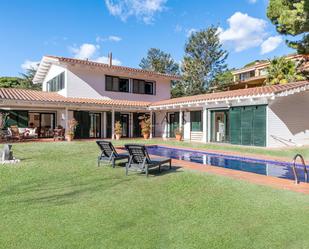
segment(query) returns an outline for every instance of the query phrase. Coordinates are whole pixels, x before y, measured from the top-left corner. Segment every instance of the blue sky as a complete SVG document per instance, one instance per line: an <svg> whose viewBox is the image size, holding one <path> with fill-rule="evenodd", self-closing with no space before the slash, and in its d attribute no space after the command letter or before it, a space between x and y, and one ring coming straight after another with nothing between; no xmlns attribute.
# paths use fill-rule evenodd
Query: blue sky
<svg viewBox="0 0 309 249"><path fill-rule="evenodd" d="M0 76L16 76L30 65L40 60L43 55L55 55L79 58L88 58L98 61L105 62L108 53L113 51L114 63L128 66L137 67L141 59L146 53L148 48L155 47L170 53L178 61L182 61L184 46L190 32L205 28L211 24L220 25L220 36L225 48L229 53L228 61L229 67L240 67L249 62L256 59L265 59L294 52L285 45L284 38L277 34L274 27L268 20L266 16L267 0L162 0L22 0L1 0L0 5L0 53L1 59Z"/></svg>

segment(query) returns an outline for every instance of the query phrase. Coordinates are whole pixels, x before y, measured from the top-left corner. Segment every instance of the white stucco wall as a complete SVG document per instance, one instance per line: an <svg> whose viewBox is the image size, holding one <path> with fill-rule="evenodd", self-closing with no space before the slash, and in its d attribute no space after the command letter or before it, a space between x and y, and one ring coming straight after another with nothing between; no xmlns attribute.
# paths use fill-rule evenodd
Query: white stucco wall
<svg viewBox="0 0 309 249"><path fill-rule="evenodd" d="M183 128L184 130L183 129L184 135L184 140L190 140L191 134L190 135L191 131L190 118L190 112L184 112L184 117L185 123Z"/></svg>
<svg viewBox="0 0 309 249"><path fill-rule="evenodd" d="M43 91L47 91L47 84L46 84L47 82L63 72L66 72L66 68L65 68L61 66L55 65L51 65L51 66L42 84L42 89ZM65 79L65 86L67 85L66 82L66 76ZM64 89L63 91L60 92L64 93Z"/></svg>
<svg viewBox="0 0 309 249"><path fill-rule="evenodd" d="M155 136L158 137L162 137L164 134L164 130L165 124L164 120L165 116L165 112L161 111L163 112L156 112L156 116L155 129Z"/></svg>
<svg viewBox="0 0 309 249"><path fill-rule="evenodd" d="M283 97L279 97L274 100L268 105L267 112L267 147L297 146L309 144L309 117L308 113L309 101L309 92L302 92L292 95Z"/></svg>
<svg viewBox="0 0 309 249"><path fill-rule="evenodd" d="M61 125L63 127L67 126L66 125L66 123L65 110L58 110L57 113L57 121L56 126Z"/></svg>
<svg viewBox="0 0 309 249"><path fill-rule="evenodd" d="M121 99L137 101L148 101L152 102L170 98L170 80L163 80L159 78L144 77L140 77L134 76L128 74L126 75L108 72L105 72L96 68L80 67L68 67L67 76L67 86L66 95L69 97L77 97L98 98L102 98ZM156 82L156 95L151 95L140 94L117 92L109 91L105 91L105 74L129 78L135 78L149 80Z"/></svg>

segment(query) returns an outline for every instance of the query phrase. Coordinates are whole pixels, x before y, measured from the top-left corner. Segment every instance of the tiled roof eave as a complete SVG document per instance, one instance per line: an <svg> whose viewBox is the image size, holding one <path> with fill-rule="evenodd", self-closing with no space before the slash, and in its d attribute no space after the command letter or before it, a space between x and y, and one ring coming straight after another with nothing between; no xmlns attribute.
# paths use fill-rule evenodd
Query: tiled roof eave
<svg viewBox="0 0 309 249"><path fill-rule="evenodd" d="M46 106L57 107L86 107L93 108L122 109L136 109L147 110L147 109L149 105L123 105L119 104L101 103L103 104L96 103L76 102L55 101L49 100L33 100L13 99L0 99L0 105L7 104L13 104L13 103L18 105L21 104L29 106L36 106L36 107L40 105Z"/></svg>
<svg viewBox="0 0 309 249"><path fill-rule="evenodd" d="M263 87L251 88L239 90L234 90L226 92L216 93L211 94L199 95L188 97L184 97L177 99L173 99L162 101L157 102L150 105L150 109L173 107L196 105L207 105L211 103L219 103L226 102L226 103L237 100L253 99L257 99L266 98L273 99L277 97L290 95L298 92L303 91L309 90L309 81L304 81L302 82L290 83L285 85L267 86ZM224 94L228 95L229 94L233 96L219 96ZM220 97L213 97L217 95Z"/></svg>
<svg viewBox="0 0 309 249"><path fill-rule="evenodd" d="M195 105L201 107L201 106L216 103L224 103L228 104L231 102L239 100L245 100L267 98L272 98L276 95L272 93L270 94L257 95L239 96L235 97L231 97L203 100L194 100L185 102L173 103L160 104L158 105L152 104L149 106L150 108L151 109L163 107L171 107L175 106L179 107L184 106L193 106Z"/></svg>

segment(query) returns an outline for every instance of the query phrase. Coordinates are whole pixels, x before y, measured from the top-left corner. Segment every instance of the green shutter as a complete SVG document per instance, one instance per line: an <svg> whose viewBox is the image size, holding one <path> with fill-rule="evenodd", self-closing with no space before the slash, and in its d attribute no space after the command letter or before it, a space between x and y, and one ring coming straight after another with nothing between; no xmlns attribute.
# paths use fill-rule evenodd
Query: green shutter
<svg viewBox="0 0 309 249"><path fill-rule="evenodd" d="M241 144L244 145L252 145L252 133L253 115L253 111L254 111L253 107L249 107L243 107L241 113Z"/></svg>
<svg viewBox="0 0 309 249"><path fill-rule="evenodd" d="M253 130L253 145L258 146L266 146L266 106L256 106L254 110Z"/></svg>
<svg viewBox="0 0 309 249"><path fill-rule="evenodd" d="M231 144L241 144L241 109L239 108L231 108L230 111L230 140Z"/></svg>
<svg viewBox="0 0 309 249"><path fill-rule="evenodd" d="M247 106L245 107L235 107L230 109L230 140L231 144L249 145L260 146L266 146L266 106Z"/></svg>

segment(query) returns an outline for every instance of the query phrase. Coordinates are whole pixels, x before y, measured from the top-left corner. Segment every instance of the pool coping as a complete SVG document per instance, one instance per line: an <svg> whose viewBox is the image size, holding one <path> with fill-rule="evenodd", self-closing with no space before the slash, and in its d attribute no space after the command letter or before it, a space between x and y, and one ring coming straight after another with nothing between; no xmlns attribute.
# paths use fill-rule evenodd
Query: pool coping
<svg viewBox="0 0 309 249"><path fill-rule="evenodd" d="M208 155L222 157L227 157L230 159L235 159L250 162L266 163L280 165L285 165L292 166L292 162L285 161L272 159L261 159L248 156L243 156L231 154L224 153L218 152L211 152L207 150L202 150L196 149L198 150L193 149L189 149L184 147L172 147L164 145L151 145L145 147L155 147L175 149L184 151L195 152L199 153L198 152ZM303 166L300 164L296 164L296 166ZM306 167L308 167L307 164Z"/></svg>

